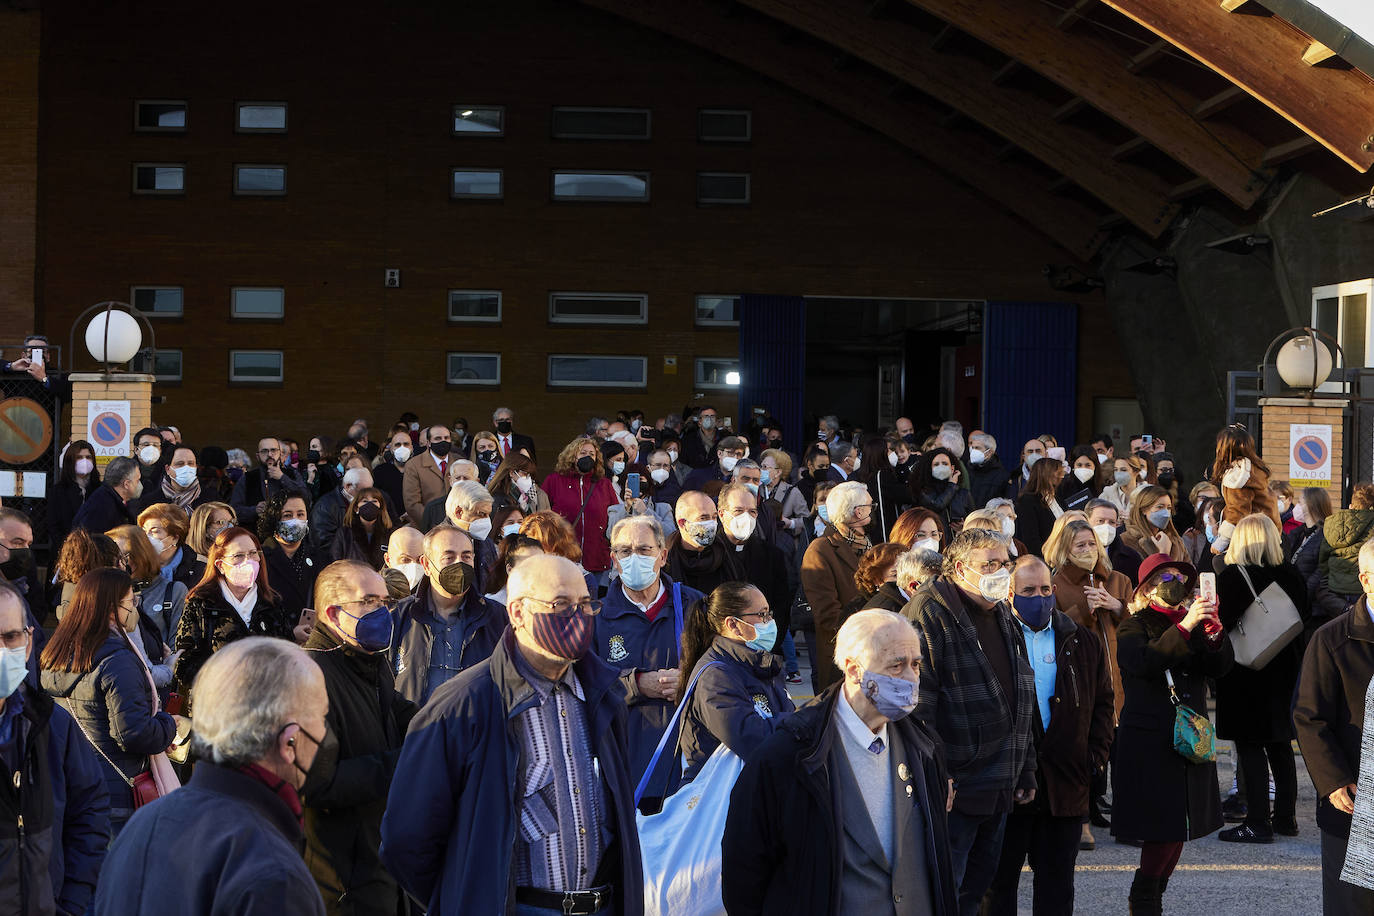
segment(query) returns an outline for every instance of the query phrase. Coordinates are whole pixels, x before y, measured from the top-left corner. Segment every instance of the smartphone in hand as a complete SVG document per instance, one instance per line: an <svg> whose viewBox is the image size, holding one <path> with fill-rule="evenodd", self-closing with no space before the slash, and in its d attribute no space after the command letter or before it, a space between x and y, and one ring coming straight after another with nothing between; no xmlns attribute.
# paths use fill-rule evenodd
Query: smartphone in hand
<svg viewBox="0 0 1374 916"><path fill-rule="evenodd" d="M626 476L626 483L627 489L632 498L640 498L641 494L641 479L639 474L632 472Z"/></svg>
<svg viewBox="0 0 1374 916"><path fill-rule="evenodd" d="M1217 599L1216 573L1212 572L1203 572L1199 574L1199 597L1210 602L1215 603Z"/></svg>

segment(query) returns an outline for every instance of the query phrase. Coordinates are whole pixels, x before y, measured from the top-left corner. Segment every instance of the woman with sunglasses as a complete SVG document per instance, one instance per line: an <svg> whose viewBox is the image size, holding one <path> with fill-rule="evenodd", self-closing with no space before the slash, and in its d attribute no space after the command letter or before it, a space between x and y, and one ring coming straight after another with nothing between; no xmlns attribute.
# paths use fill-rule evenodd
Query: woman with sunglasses
<svg viewBox="0 0 1374 916"><path fill-rule="evenodd" d="M747 763L766 738L795 707L786 689L781 656L773 653L777 640L777 626L764 594L752 584L736 581L723 583L688 611L683 634L678 697L683 697L695 673L710 663L720 663L703 672L683 712L680 745L685 762L683 783L690 781L722 743Z"/></svg>
<svg viewBox="0 0 1374 916"><path fill-rule="evenodd" d="M176 632L175 648L180 654L175 670L175 681L182 696L188 697L198 670L212 654L227 644L250 635L292 639L295 622L282 608L278 594L269 586L259 540L244 527L230 527L219 533L210 549L205 575L187 596L183 613Z"/></svg>
<svg viewBox="0 0 1374 916"><path fill-rule="evenodd" d="M1206 679L1224 676L1234 665L1234 652L1220 622L1216 601L1194 596L1197 573L1191 564L1157 552L1145 558L1140 567L1139 584L1128 607L1131 613L1117 628L1117 652L1124 696L1114 749L1112 833L1116 836L1142 841L1140 867L1136 870L1129 897L1130 912L1160 913L1167 882L1179 860L1185 842L1216 832L1223 824L1215 760L1195 764L1174 750L1175 709L1169 684L1171 677L1179 703L1206 716Z"/></svg>

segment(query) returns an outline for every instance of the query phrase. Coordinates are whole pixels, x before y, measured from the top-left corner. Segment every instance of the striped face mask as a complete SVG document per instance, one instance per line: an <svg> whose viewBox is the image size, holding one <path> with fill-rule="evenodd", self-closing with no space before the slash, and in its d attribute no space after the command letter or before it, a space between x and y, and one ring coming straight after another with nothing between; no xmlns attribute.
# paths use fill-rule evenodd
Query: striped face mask
<svg viewBox="0 0 1374 916"><path fill-rule="evenodd" d="M590 649L594 632L594 618L576 610L570 616L564 617L554 613L534 613L530 615L530 626L531 636L537 645L552 656L565 661L572 662L582 659Z"/></svg>

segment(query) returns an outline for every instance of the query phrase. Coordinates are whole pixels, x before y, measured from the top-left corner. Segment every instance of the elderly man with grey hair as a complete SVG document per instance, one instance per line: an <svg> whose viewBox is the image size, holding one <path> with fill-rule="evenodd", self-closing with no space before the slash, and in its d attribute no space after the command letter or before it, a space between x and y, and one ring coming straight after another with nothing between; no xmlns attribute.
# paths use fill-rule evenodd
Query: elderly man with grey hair
<svg viewBox="0 0 1374 916"><path fill-rule="evenodd" d="M496 540L491 537L492 527L493 496L483 485L475 481L463 480L453 484L445 500L445 515L448 522L466 532L472 538L475 554L474 566L478 588L483 594L491 570L496 561L498 550Z"/></svg>
<svg viewBox="0 0 1374 916"><path fill-rule="evenodd" d="M332 544L346 512L357 492L375 486L372 471L365 467L353 467L345 471L340 486L323 495L310 511L310 529L316 543L327 545ZM389 496L383 492L383 498L389 515L394 520L399 518Z"/></svg>
<svg viewBox="0 0 1374 916"><path fill-rule="evenodd" d="M961 480L968 480L972 501L975 506L991 508L988 504L991 499L1007 496L1008 482L1011 473L1001 461L996 439L986 432L976 431L969 436L969 449L966 457L969 473L961 476Z"/></svg>
<svg viewBox="0 0 1374 916"><path fill-rule="evenodd" d="M138 462L133 458L119 457L110 461L106 467L100 484L82 504L73 519L73 528L83 528L94 533L101 533L122 525L135 524L135 516L128 505L142 496L143 486Z"/></svg>
<svg viewBox="0 0 1374 916"><path fill-rule="evenodd" d="M1006 539L999 533L977 528L963 530L946 549L943 573L918 590L903 612L922 634L920 720L932 724L944 745L946 763L958 792L949 820L950 851L961 916L974 916L992 881L1000 855L1007 816L1014 804L1029 804L1036 795L1036 756L1032 742L1036 705L1034 671L1011 611L1011 563Z"/></svg>
<svg viewBox="0 0 1374 916"><path fill-rule="evenodd" d="M904 604L909 603L920 588L928 582L941 574L943 567L943 559L938 552L926 549L912 549L898 556L893 568L895 579L892 583L904 600Z"/></svg>
<svg viewBox="0 0 1374 916"><path fill-rule="evenodd" d="M948 783L935 738L912 712L921 693L922 638L902 616L886 610L870 609L854 613L837 632L833 659L844 678L784 721L744 767L733 789L723 838L722 897L730 914L947 914L955 912L956 897L947 830Z"/></svg>
<svg viewBox="0 0 1374 916"><path fill-rule="evenodd" d="M837 485L827 494L825 504L829 520L822 535L809 544L802 560L801 581L813 613L817 646L816 656L813 660L813 683L818 691L840 679L840 672L830 661L837 632L845 610L859 595L854 577L863 554L872 547L865 530L873 516L873 500L866 486L860 482L849 481Z"/></svg>
<svg viewBox="0 0 1374 916"><path fill-rule="evenodd" d="M316 766L333 766L328 757L339 747L327 735L328 698L323 674L302 650L286 640L251 636L226 646L206 661L195 681L196 706L192 745L199 759L189 784L136 811L110 849L97 888L92 913L125 913L159 907L191 913L260 916L325 913L321 895L300 854L302 805L299 794ZM166 848L169 838L175 843L175 854L159 856L156 867L147 867L148 850Z"/></svg>

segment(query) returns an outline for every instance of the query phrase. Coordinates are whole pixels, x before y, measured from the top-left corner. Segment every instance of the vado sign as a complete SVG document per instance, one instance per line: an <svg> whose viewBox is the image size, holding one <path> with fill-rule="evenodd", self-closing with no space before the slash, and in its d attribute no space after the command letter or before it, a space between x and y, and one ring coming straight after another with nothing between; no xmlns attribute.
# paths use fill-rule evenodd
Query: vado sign
<svg viewBox="0 0 1374 916"><path fill-rule="evenodd" d="M1331 484L1332 425L1290 424L1290 463L1289 482L1294 485L1327 487Z"/></svg>
<svg viewBox="0 0 1374 916"><path fill-rule="evenodd" d="M126 457L130 452L130 401L97 401L93 400L89 402L87 439L92 443L96 456L103 458Z"/></svg>

